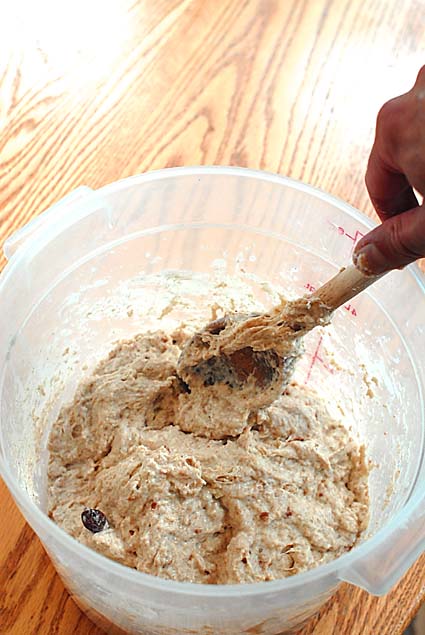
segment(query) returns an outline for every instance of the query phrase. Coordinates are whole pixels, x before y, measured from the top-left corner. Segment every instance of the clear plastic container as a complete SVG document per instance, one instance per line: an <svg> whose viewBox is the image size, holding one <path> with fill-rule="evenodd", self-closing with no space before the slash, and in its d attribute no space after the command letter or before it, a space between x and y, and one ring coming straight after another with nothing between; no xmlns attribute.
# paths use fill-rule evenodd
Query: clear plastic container
<svg viewBox="0 0 425 635"><path fill-rule="evenodd" d="M210 586L171 582L130 570L82 546L56 526L45 514L44 478L46 452L38 453L48 433L42 413L48 408L52 422L61 404L69 399L82 375L110 349L112 341L136 333L149 317L143 314L144 297L155 292L151 274L172 269L207 273L219 264L231 274L243 270L286 288L293 295L303 293L327 279L349 261L355 241L372 226L371 221L341 201L301 183L270 174L238 168L175 168L137 176L94 191L81 187L7 240L4 250L9 261L0 278L1 473L21 511L40 538L70 592L85 611L108 631L162 635L196 633L215 635L276 634L299 625L320 607L344 580L378 595L386 593L425 548L424 390L425 386L425 299L423 278L416 266L390 274L337 313L329 332L313 332L308 338L304 360L298 370L300 381L307 381L342 404L355 433L367 441L368 455L375 465L370 477L371 519L367 539L355 549L331 563L289 579L252 585Z"/></svg>

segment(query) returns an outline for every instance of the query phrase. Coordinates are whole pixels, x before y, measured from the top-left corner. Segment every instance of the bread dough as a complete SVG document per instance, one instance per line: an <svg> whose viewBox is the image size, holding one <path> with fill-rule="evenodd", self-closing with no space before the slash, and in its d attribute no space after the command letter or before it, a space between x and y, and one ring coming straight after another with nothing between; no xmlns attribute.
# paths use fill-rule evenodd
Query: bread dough
<svg viewBox="0 0 425 635"><path fill-rule="evenodd" d="M308 296L289 302L284 299L268 313L256 314L229 314L208 324L205 328L197 332L186 342L177 364L177 371L190 388L190 397L185 397L186 405L178 424L181 429L215 438L222 438L223 434L230 435L240 434L245 427L248 414L270 405L280 396L291 379L295 364L302 352L302 336L315 326L329 324L331 312L319 299Z"/></svg>
<svg viewBox="0 0 425 635"><path fill-rule="evenodd" d="M50 516L73 537L101 553L128 566L165 578L201 583L238 583L271 580L290 576L336 558L354 546L368 523L367 469L363 447L359 447L342 424L332 419L323 401L310 389L293 384L271 405L253 412L243 401L229 411L225 391L221 398L220 413L212 419L205 414L207 400L196 400L176 374L177 361L187 338L183 331L168 334L159 330L120 342L110 354L78 388L73 402L62 409L49 438L48 499ZM106 516L110 528L92 534L80 521L84 508L100 509ZM231 423L233 418L239 422L235 428Z"/></svg>
<svg viewBox="0 0 425 635"><path fill-rule="evenodd" d="M289 302L283 298L269 313L255 314L240 314L236 313L220 318L201 331L196 333L188 342L188 346L184 346L184 353L179 363L179 370L181 374L186 366L194 366L201 361L224 354L229 354L249 346L256 351L263 351L274 350L280 357L287 358L291 357L298 358L301 353L300 337L316 326L328 324L332 313L330 309L325 306L319 298L309 295Z"/></svg>

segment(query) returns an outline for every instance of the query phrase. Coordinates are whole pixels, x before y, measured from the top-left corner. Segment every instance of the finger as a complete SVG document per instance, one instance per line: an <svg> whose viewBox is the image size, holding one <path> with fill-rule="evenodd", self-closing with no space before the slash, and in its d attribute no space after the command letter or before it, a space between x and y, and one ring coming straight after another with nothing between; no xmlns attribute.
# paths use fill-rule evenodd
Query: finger
<svg viewBox="0 0 425 635"><path fill-rule="evenodd" d="M364 236L356 247L353 258L354 262L359 269L367 274L380 274L409 264L425 255L425 206L418 206L399 215L393 216Z"/></svg>
<svg viewBox="0 0 425 635"><path fill-rule="evenodd" d="M423 194L425 190L425 158L422 150L425 146L425 65L420 70L413 88L408 92L385 103L380 110L377 117L375 138L366 173L366 185L374 207L382 220L417 206L418 202L414 193L413 187Z"/></svg>
<svg viewBox="0 0 425 635"><path fill-rule="evenodd" d="M375 142L370 155L365 179L367 188L373 205L379 216L382 221L387 219L396 214L402 213L419 205L413 190L406 176L392 168L382 159L377 143Z"/></svg>

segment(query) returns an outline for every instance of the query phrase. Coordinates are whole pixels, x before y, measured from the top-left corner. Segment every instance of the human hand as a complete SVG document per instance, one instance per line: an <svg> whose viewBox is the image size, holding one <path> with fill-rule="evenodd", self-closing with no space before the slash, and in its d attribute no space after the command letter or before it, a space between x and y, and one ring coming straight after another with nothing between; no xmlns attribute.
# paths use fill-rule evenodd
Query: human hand
<svg viewBox="0 0 425 635"><path fill-rule="evenodd" d="M395 268L400 268L425 255L425 205L418 203L413 188L424 197L425 193L425 65L419 72L415 85L410 91L385 103L378 114L375 139L369 159L366 175L366 185L372 202L383 224L374 229L361 239L355 249L353 259L358 268L368 274L380 274Z"/></svg>

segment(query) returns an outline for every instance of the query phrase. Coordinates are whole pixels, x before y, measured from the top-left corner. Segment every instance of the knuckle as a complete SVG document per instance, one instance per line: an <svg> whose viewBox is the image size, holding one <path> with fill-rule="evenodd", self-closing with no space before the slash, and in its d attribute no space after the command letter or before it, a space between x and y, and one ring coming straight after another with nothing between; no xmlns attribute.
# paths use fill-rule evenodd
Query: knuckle
<svg viewBox="0 0 425 635"><path fill-rule="evenodd" d="M376 138L380 147L384 149L386 157L391 157L393 162L403 171L411 169L416 165L415 161L419 159L422 166L424 161L422 134L422 122L418 112L418 106L412 94L408 93L390 100L384 104L378 114L376 130ZM412 157L409 155L417 155Z"/></svg>
<svg viewBox="0 0 425 635"><path fill-rule="evenodd" d="M377 119L377 123L382 125L386 125L388 121L393 119L396 115L397 116L400 110L400 103L402 99L402 96L391 99L383 104L378 113Z"/></svg>
<svg viewBox="0 0 425 635"><path fill-rule="evenodd" d="M411 235L411 233L407 231L405 225L401 216L388 221L388 231L389 229L388 238L389 246L392 253L396 253L406 259L417 258L421 257L423 255L423 251L420 247L420 245L416 243L415 237Z"/></svg>
<svg viewBox="0 0 425 635"><path fill-rule="evenodd" d="M419 71L417 77L415 85L425 85L425 65L423 65Z"/></svg>
<svg viewBox="0 0 425 635"><path fill-rule="evenodd" d="M378 113L376 125L376 139L379 145L383 144L387 147L392 147L398 143L403 134L406 111L406 103L404 95L387 101L381 108Z"/></svg>
<svg viewBox="0 0 425 635"><path fill-rule="evenodd" d="M401 256L406 257L410 256L410 251L409 247L406 243L401 234L400 229L400 224L396 222L390 224L389 230L389 241L390 249L392 253L396 253Z"/></svg>

